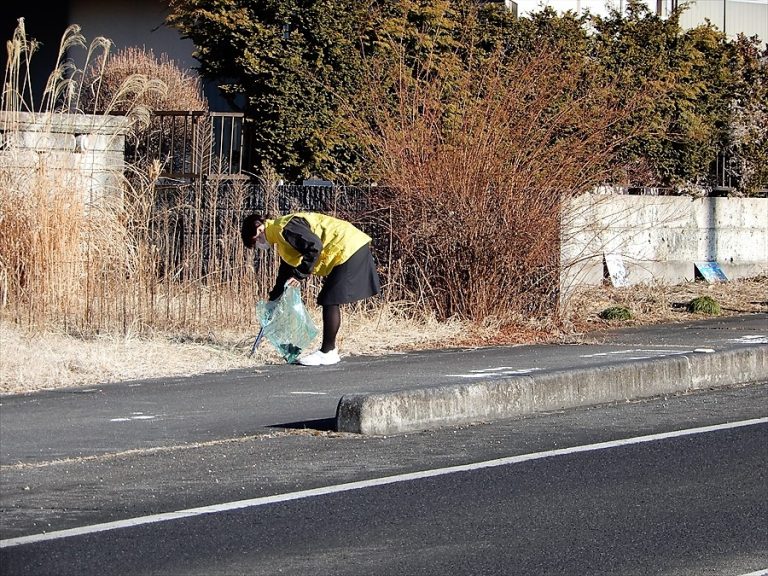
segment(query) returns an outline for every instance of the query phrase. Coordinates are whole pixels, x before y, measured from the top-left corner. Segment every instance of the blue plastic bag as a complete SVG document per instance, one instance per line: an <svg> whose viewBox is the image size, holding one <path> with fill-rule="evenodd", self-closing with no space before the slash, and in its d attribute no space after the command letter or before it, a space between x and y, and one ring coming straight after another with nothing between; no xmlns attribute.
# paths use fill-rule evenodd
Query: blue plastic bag
<svg viewBox="0 0 768 576"><path fill-rule="evenodd" d="M293 363L306 348L312 343L318 332L317 328L305 307L298 289L292 286L286 286L281 296L275 301L259 301L256 306L257 317L262 327L261 336L265 338L272 344L287 363Z"/></svg>

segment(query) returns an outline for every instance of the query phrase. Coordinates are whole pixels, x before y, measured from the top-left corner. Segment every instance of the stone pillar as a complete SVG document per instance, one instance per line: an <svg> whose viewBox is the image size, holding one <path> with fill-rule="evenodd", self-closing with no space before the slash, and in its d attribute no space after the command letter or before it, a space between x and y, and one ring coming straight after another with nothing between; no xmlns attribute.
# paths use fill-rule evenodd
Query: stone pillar
<svg viewBox="0 0 768 576"><path fill-rule="evenodd" d="M58 184L82 191L83 199L88 205L104 198L121 198L124 187L124 157L125 137L129 129L129 119L121 116L74 114L37 114L21 112L0 112L0 169L14 173L20 177L17 181L23 193L23 187L39 181L37 177L45 175Z"/></svg>

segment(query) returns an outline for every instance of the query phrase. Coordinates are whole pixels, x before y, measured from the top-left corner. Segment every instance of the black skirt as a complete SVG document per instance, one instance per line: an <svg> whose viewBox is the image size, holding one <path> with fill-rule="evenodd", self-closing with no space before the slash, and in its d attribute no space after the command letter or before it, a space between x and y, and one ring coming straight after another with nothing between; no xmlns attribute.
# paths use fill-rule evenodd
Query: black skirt
<svg viewBox="0 0 768 576"><path fill-rule="evenodd" d="M351 256L346 262L333 268L324 281L317 299L318 305L336 305L350 303L372 297L380 292L380 281L369 245L368 243Z"/></svg>

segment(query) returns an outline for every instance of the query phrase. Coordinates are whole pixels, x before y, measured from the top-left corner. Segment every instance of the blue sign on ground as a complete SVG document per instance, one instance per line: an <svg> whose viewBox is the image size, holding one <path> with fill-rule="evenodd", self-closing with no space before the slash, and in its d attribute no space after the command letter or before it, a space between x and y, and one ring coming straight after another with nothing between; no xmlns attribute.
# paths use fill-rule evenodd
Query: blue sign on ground
<svg viewBox="0 0 768 576"><path fill-rule="evenodd" d="M717 262L711 261L709 262L696 262L695 267L703 278L709 283L720 282L725 282L729 280Z"/></svg>

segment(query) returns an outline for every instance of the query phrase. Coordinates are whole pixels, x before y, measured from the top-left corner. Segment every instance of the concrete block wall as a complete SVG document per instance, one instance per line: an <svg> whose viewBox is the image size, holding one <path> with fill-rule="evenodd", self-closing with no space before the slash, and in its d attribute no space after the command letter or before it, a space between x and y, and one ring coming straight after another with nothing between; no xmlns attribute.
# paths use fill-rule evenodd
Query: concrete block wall
<svg viewBox="0 0 768 576"><path fill-rule="evenodd" d="M37 114L18 112L0 112L0 167L24 176L15 180L19 186L33 185L41 174L47 174L52 181L82 191L84 202L91 203L105 197L121 197L124 187L124 159L125 137L129 128L129 119L119 116L75 114Z"/></svg>
<svg viewBox="0 0 768 576"><path fill-rule="evenodd" d="M572 287L579 284L598 285L605 280L605 254L616 255L624 265L627 284L652 283L678 284L696 279L695 262L717 262L729 280L768 273L768 198L641 196L617 194L588 194L570 200L563 211L561 246L561 286L564 295Z"/></svg>

